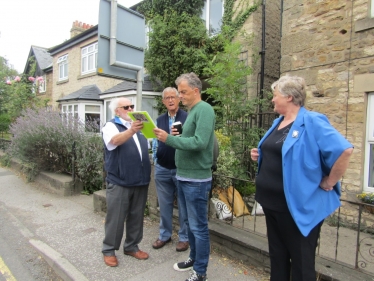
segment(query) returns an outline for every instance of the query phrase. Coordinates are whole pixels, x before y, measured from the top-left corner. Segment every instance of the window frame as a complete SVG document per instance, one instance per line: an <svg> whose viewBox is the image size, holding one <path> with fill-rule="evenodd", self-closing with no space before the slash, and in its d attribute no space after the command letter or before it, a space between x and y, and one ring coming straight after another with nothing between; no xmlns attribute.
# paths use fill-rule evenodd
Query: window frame
<svg viewBox="0 0 374 281"><path fill-rule="evenodd" d="M45 93L46 91L46 81L47 83L46 79L46 75L41 76L43 77L43 81L41 84L39 81L39 93Z"/></svg>
<svg viewBox="0 0 374 281"><path fill-rule="evenodd" d="M58 69L58 81L63 81L68 79L68 54L66 54L64 55L59 57L57 61Z"/></svg>
<svg viewBox="0 0 374 281"><path fill-rule="evenodd" d="M96 42L81 48L81 75L83 75L91 73L96 72L97 67L98 49L98 42ZM90 57L93 56L92 66L93 67L89 68L90 64ZM89 51L89 47L90 48L93 47L93 51Z"/></svg>
<svg viewBox="0 0 374 281"><path fill-rule="evenodd" d="M374 149L372 152L371 149L374 145L374 92L368 93L367 106L367 114L366 125L365 148L365 152L364 156L365 160L364 165L363 191L370 192L374 192L374 185L369 187L369 180L370 168L374 171L374 159L369 159L370 157L374 158ZM374 177L372 174L371 177ZM373 171L370 172L373 173Z"/></svg>
<svg viewBox="0 0 374 281"><path fill-rule="evenodd" d="M204 3L204 7L202 13L202 19L205 20L205 26L210 36L214 36L220 33L221 31L220 27L216 32L211 32L210 27L210 18L211 18L210 14L211 10L210 5L211 0L205 0ZM224 14L224 0L219 0L222 1L222 7L221 22Z"/></svg>
<svg viewBox="0 0 374 281"><path fill-rule="evenodd" d="M369 16L370 18L374 18L374 0L371 0L369 4Z"/></svg>

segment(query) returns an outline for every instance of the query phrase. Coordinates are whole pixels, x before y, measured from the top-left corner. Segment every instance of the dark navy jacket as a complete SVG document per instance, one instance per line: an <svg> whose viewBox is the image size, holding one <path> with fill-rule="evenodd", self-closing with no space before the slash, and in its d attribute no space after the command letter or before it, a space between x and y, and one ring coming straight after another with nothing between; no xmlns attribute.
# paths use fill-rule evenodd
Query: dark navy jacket
<svg viewBox="0 0 374 281"><path fill-rule="evenodd" d="M148 185L150 181L151 168L148 150L148 140L139 132L136 133L142 150L142 160L141 160L138 149L134 140L132 137L124 143L113 150L109 151L104 143L105 153L105 169L107 172L106 182L121 186L128 187ZM110 120L117 128L121 133L127 129L121 122L117 116L114 119Z"/></svg>
<svg viewBox="0 0 374 281"><path fill-rule="evenodd" d="M164 143L159 141L158 143L158 147L156 155L157 159L157 164L158 164L165 168L170 169L176 169L175 162L175 149L169 146ZM158 117L157 120L157 127L163 129L164 131L169 132L169 119L168 112L166 112ZM184 111L180 109L178 109L175 119L175 122L179 120L182 124L184 124L187 117L187 112Z"/></svg>

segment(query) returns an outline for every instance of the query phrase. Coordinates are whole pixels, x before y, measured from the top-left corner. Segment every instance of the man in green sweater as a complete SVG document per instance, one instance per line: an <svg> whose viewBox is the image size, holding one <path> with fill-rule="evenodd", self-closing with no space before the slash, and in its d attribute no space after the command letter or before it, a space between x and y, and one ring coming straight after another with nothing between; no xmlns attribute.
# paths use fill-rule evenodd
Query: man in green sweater
<svg viewBox="0 0 374 281"><path fill-rule="evenodd" d="M186 271L193 268L192 275L185 281L207 281L206 273L209 259L210 247L210 242L207 215L207 205L209 197L209 192L211 188L214 136L215 116L213 108L207 103L201 100L202 83L195 73L187 73L178 77L175 82L178 88L179 95L182 103L189 109L189 113L183 127L183 131L180 137L174 135L177 129L173 129L171 134L157 128L154 131L158 140L176 149L175 158L176 167L177 167L176 177L178 181L178 198L181 210L187 219L186 223L188 227L188 235L190 246L190 253L189 258L185 261L174 264L174 269L178 271Z"/></svg>

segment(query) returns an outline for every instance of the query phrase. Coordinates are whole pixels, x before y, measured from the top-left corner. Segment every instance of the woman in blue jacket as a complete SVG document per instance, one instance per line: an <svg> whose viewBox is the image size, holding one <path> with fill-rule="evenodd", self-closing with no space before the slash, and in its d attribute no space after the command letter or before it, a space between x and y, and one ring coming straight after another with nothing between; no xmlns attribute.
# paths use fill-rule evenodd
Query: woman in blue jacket
<svg viewBox="0 0 374 281"><path fill-rule="evenodd" d="M303 78L295 76L284 76L272 84L274 111L282 115L273 124L259 143L257 148L251 149L251 159L258 162L258 173L256 179L256 200L262 205L266 219L271 267L271 281L289 281L291 277L295 281L315 281L315 252L320 231L323 220L340 206L340 179L346 170L354 147L332 126L324 115L306 110L304 106L306 95L305 82Z"/></svg>

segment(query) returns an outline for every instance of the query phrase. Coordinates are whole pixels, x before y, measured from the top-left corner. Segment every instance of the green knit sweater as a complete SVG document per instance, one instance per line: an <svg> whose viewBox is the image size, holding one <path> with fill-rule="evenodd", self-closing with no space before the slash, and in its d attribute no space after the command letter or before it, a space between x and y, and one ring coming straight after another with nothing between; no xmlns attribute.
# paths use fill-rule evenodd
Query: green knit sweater
<svg viewBox="0 0 374 281"><path fill-rule="evenodd" d="M207 103L202 100L192 107L183 126L183 131L180 137L170 135L169 134L165 143L170 146L176 148L175 160L177 171L177 176L194 179L205 179L212 176L211 167L212 167L213 155L215 116L213 108Z"/></svg>

